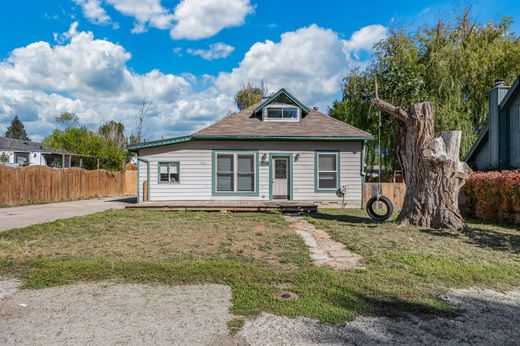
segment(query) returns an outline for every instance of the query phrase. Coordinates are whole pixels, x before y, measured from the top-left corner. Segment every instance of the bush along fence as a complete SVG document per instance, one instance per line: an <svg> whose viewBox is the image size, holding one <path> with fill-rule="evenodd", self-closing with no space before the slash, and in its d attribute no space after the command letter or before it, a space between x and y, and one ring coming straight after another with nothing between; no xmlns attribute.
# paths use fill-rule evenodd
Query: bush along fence
<svg viewBox="0 0 520 346"><path fill-rule="evenodd" d="M137 170L127 170L119 172L112 172L104 170L87 170L79 168L55 169L44 166L34 166L18 168L14 168L0 165L0 206L7 206L75 200L98 197L119 196L131 196L136 195L137 177Z"/></svg>
<svg viewBox="0 0 520 346"><path fill-rule="evenodd" d="M513 223L520 224L520 171L504 171L500 172L473 172L462 189L462 196L459 198L461 209L466 215L489 221Z"/></svg>

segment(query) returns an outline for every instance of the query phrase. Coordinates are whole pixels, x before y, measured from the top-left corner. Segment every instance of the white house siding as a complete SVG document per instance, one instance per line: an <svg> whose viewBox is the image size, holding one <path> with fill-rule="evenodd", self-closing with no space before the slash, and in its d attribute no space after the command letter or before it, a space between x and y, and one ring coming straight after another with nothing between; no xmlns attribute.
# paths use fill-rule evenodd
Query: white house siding
<svg viewBox="0 0 520 346"><path fill-rule="evenodd" d="M269 154L284 153L293 153L293 158L299 153L299 159L293 161L293 200L337 203L341 201L334 192L320 193L315 192L314 179L314 156L316 150L340 151L340 184L347 186L348 191L345 199L349 206L360 207L362 193L361 158L362 142L282 142L266 141L262 142L246 141L192 141L178 144L140 150L139 157L150 162L150 201L191 200L269 200L269 165L259 165L259 196L212 196L212 151L220 149L258 150L260 160L265 153L269 162ZM158 162L180 162L180 183L158 183ZM141 161L139 165L139 196L142 196L142 187L147 175L145 162Z"/></svg>
<svg viewBox="0 0 520 346"><path fill-rule="evenodd" d="M43 155L39 152L29 152L29 165L46 165L46 161ZM4 154L9 157L9 159L8 163L15 163L15 153L25 153L27 152L19 151L10 151L0 150L0 155Z"/></svg>

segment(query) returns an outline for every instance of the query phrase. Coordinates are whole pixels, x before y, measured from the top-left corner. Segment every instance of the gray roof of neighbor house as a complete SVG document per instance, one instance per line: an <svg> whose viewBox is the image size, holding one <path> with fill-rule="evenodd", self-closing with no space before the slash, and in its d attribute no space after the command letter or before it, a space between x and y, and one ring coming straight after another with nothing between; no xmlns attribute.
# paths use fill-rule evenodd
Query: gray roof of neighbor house
<svg viewBox="0 0 520 346"><path fill-rule="evenodd" d="M361 141L370 140L374 137L368 133L322 113L315 109L309 108L303 105L284 89L280 90L268 98L238 112L233 113L211 125L191 135L137 144L129 146L130 151L184 142L194 140L285 140L342 141ZM302 108L302 117L300 121L263 121L260 109L280 96L285 98Z"/></svg>
<svg viewBox="0 0 520 346"><path fill-rule="evenodd" d="M26 140L22 140L5 137L0 137L0 150L25 151L37 152L44 151L49 151L43 147L42 143Z"/></svg>
<svg viewBox="0 0 520 346"><path fill-rule="evenodd" d="M6 137L0 137L0 150L8 151L31 152L39 152L49 154L57 154L61 155L63 154L67 155L90 156L88 155L81 155L62 150L46 148L42 143L33 141L15 139Z"/></svg>

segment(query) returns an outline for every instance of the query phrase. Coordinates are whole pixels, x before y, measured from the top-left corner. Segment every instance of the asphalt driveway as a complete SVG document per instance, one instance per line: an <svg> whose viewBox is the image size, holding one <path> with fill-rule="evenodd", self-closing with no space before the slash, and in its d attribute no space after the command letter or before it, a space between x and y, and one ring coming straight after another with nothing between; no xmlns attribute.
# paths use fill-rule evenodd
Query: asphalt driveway
<svg viewBox="0 0 520 346"><path fill-rule="evenodd" d="M45 204L22 206L16 207L0 208L0 232L12 229L25 227L36 224L77 216L81 216L95 213L111 209L121 209L131 203L135 203L136 198L128 197L111 197L104 198Z"/></svg>

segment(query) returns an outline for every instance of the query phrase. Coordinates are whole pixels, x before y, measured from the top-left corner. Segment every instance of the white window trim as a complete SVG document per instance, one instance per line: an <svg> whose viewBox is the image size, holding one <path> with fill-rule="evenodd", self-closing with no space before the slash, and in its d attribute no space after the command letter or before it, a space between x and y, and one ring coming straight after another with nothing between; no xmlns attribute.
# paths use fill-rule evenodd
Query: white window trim
<svg viewBox="0 0 520 346"><path fill-rule="evenodd" d="M299 107L291 105L269 105L265 107L264 107L262 111L262 119L263 121L284 122L299 122L301 119L301 110ZM297 110L297 117L295 118L268 118L267 113L269 108L296 108Z"/></svg>
<svg viewBox="0 0 520 346"><path fill-rule="evenodd" d="M257 172L258 172L257 165L257 153L255 152L246 151L228 152L224 151L220 152L218 150L215 154L215 192L219 194L252 194L257 193L257 181L258 177ZM245 191L238 191L238 156L253 156L253 169L252 173L254 178L253 181L253 190ZM232 173L233 179L233 190L229 191L222 191L218 190L218 156L233 156L233 171L226 174Z"/></svg>
<svg viewBox="0 0 520 346"><path fill-rule="evenodd" d="M158 163L158 183L161 184L180 184L181 174L180 166L180 162L178 161L161 161L159 162ZM177 167L178 181L170 181L170 172L170 168L172 164L176 165ZM167 165L167 171L168 179L169 181L161 181L161 165Z"/></svg>

